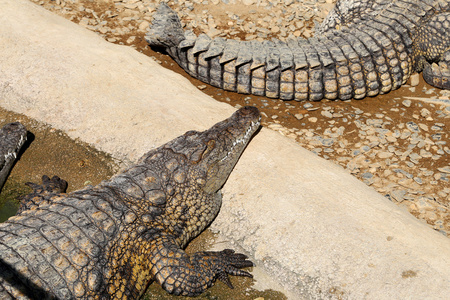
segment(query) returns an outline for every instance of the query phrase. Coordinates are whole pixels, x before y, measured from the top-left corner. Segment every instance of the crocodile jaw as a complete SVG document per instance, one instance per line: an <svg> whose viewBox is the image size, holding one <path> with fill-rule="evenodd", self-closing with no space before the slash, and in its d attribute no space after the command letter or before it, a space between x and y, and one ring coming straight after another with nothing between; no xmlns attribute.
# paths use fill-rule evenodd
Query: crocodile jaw
<svg viewBox="0 0 450 300"><path fill-rule="evenodd" d="M260 126L260 112L254 107L243 107L236 112L229 118L217 124L210 129L210 133L208 137L215 141L214 148L203 155L202 160L203 168L207 168L206 177L206 181L203 189L207 193L215 193L221 188L229 176L231 172L252 136Z"/></svg>

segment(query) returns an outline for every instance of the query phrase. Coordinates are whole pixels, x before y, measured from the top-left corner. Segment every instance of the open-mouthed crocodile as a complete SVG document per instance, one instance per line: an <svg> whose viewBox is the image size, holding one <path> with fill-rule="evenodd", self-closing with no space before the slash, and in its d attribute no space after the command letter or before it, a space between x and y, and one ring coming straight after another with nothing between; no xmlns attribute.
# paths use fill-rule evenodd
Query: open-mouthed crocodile
<svg viewBox="0 0 450 300"><path fill-rule="evenodd" d="M308 39L290 39L285 42L275 39L268 41L240 41L218 37L213 39L204 34L197 36L191 31L184 32L178 17L164 2L153 16L153 22L145 38L151 46L164 47L171 57L190 75L202 81L223 89L240 93L257 95L288 100L355 99L382 94L398 88L408 80L412 73L424 71L424 78L430 84L440 88L450 89L450 73L448 67L450 63L450 2L446 0L340 0L324 21L321 28L315 37Z"/></svg>
<svg viewBox="0 0 450 300"><path fill-rule="evenodd" d="M171 294L192 296L200 294L219 279L232 286L227 274L252 277L249 273L239 269L253 265L245 256L228 249L217 252L198 252L189 256L182 249L211 223L219 211L221 204L220 190L250 139L260 125L260 113L255 107L243 107L227 119L202 132L191 131L147 153L134 165L96 186L65 194L66 182L55 176L51 179L44 175L42 185L30 184L35 190L24 199L19 213L0 225L0 299L135 299L142 295L150 282L154 280Z"/></svg>
<svg viewBox="0 0 450 300"><path fill-rule="evenodd" d="M24 125L18 122L16 122L7 124L0 129L0 193L7 178L21 148L25 142L27 138L27 131Z"/></svg>

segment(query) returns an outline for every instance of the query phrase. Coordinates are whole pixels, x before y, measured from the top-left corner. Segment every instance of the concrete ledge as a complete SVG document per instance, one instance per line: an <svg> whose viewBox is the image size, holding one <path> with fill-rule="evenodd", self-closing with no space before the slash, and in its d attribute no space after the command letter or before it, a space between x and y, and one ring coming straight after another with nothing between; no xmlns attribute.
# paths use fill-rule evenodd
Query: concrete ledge
<svg viewBox="0 0 450 300"><path fill-rule="evenodd" d="M270 130L263 129L251 142L223 189L224 196L223 207L212 227L247 252L290 291L291 298L297 299L301 296L310 299L338 298L363 299L446 299L450 293L450 240L432 230L338 167L301 148L289 140ZM231 107L215 101L199 91L182 77L161 67L151 59L127 47L114 45L106 42L96 35L25 0L0 0L0 106L48 123L118 158L134 161L145 152L189 130L202 130L227 117L235 110Z"/></svg>

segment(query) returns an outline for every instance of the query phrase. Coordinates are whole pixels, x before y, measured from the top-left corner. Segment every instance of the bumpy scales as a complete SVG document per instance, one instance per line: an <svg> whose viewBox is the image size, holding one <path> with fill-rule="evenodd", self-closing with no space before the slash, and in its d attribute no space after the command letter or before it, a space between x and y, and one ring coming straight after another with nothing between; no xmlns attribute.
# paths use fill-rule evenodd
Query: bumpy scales
<svg viewBox="0 0 450 300"><path fill-rule="evenodd" d="M189 257L183 250L187 244L210 224L219 211L221 204L220 190L250 139L259 126L260 118L258 110L253 107L244 107L225 120L202 132L191 131L146 154L133 166L96 186L65 194L66 183L58 178L43 177L43 185L32 185L34 191L23 200L22 212L0 225L0 299L74 299L134 299L143 294L150 281L155 280L169 293L192 296L198 295L219 279L231 286L227 275L252 276L239 268L252 266L245 256L228 249L218 252L199 252Z"/></svg>
<svg viewBox="0 0 450 300"><path fill-rule="evenodd" d="M192 76L219 88L240 93L258 95L287 100L356 99L383 94L398 88L405 83L413 72L420 72L424 68L424 77L427 82L441 88L450 89L450 73L448 68L450 52L450 4L448 0L338 0L337 4L324 21L317 35L309 39L291 39L285 42L275 39L263 42L227 40L220 37L212 39L205 34L197 36L190 31L183 32L179 18L166 4L162 4L154 15L152 26L146 36L148 43L152 46L164 47L183 69Z"/></svg>

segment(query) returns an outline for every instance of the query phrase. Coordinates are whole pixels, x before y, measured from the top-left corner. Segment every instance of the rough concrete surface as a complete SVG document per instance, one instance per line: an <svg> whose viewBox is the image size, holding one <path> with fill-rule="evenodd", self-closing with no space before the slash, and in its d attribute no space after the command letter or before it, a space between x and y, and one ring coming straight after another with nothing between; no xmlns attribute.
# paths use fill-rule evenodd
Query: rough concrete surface
<svg viewBox="0 0 450 300"><path fill-rule="evenodd" d="M450 293L450 240L429 228L347 173L341 168L316 156L275 132L263 129L251 142L223 189L224 196L223 207L212 228L251 255L256 263L263 267L289 290L290 298L297 299L301 296L312 299L334 298L366 299L445 299ZM235 109L225 104L218 103L202 93L180 76L161 67L151 59L130 48L107 43L95 34L52 14L25 0L0 0L0 106L45 122L118 158L134 161L145 152L189 130L202 130L229 116Z"/></svg>

